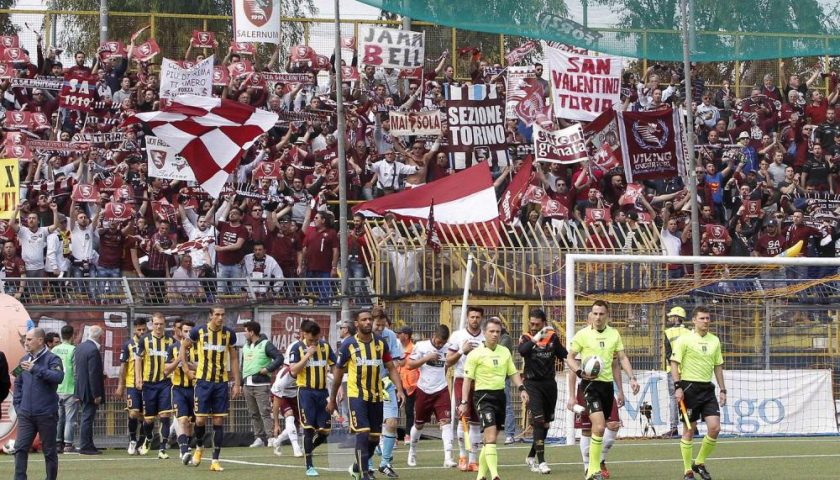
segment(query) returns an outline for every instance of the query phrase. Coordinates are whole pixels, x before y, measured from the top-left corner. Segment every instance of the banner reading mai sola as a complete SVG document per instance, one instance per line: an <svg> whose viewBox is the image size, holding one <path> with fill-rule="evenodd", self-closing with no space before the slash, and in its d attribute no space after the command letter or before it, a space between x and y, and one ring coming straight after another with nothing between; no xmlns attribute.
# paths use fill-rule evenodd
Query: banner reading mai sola
<svg viewBox="0 0 840 480"><path fill-rule="evenodd" d="M550 68L550 83L552 87L552 102L556 117L590 122L603 112L620 103L622 58L610 56L592 56L566 51L544 44L544 51L548 57Z"/></svg>
<svg viewBox="0 0 840 480"><path fill-rule="evenodd" d="M434 136L442 134L442 127L441 114L440 110L429 110L431 111L409 112L389 111L389 117L390 125L389 134L396 136L412 136L423 135Z"/></svg>
<svg viewBox="0 0 840 480"><path fill-rule="evenodd" d="M148 176L157 178L186 181L196 181L195 175L192 169L183 157L174 153L169 145L161 139L153 136L145 136L148 165Z"/></svg>
<svg viewBox="0 0 840 480"><path fill-rule="evenodd" d="M376 27L372 26L363 31L360 39L361 61L362 65L371 65L386 68L410 69L424 66L424 54L425 32L415 32L411 31Z"/></svg>
<svg viewBox="0 0 840 480"><path fill-rule="evenodd" d="M587 150L581 125L575 124L562 130L551 131L543 129L539 124L535 122L533 134L536 161L541 162L559 163L564 164L575 163L588 159Z"/></svg>
<svg viewBox="0 0 840 480"><path fill-rule="evenodd" d="M508 151L504 126L505 106L505 99L498 95L495 85L475 85L459 87L449 87L445 89L446 109L444 114L448 122L445 151L450 155L450 163L455 170L461 170L483 161L490 161L492 166L502 168L508 165Z"/></svg>
<svg viewBox="0 0 840 480"><path fill-rule="evenodd" d="M678 110L667 109L649 112L616 112L618 124L623 162L627 182L672 177L685 174L685 165L682 144L683 140Z"/></svg>
<svg viewBox="0 0 840 480"><path fill-rule="evenodd" d="M212 55L190 68L186 69L179 66L176 61L164 58L161 65L160 82L160 91L159 95L161 99L173 99L177 96L188 94L200 96L212 96L214 65L214 56Z"/></svg>
<svg viewBox="0 0 840 480"><path fill-rule="evenodd" d="M233 20L235 42L252 43L272 43L276 44L280 42L280 29L281 11L280 0L233 0Z"/></svg>

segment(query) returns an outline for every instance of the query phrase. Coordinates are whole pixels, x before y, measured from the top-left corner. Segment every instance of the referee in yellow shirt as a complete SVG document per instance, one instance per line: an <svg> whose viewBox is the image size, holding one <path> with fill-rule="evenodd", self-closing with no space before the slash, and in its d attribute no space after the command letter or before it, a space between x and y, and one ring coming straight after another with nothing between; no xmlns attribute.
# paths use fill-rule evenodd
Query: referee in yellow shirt
<svg viewBox="0 0 840 480"><path fill-rule="evenodd" d="M726 404L726 390L723 373L723 359L720 341L717 336L708 331L711 320L709 309L701 306L696 308L693 313L694 330L688 334L680 336L674 345L671 357L671 373L675 389L675 397L678 403L684 402L691 428L684 428L680 444L686 480L693 480L695 472L703 480L711 480L711 476L705 467L705 460L713 452L720 429L720 407ZM701 416L708 427L696 460L692 461L693 447L692 443L694 427ZM713 374L720 388L719 401L715 396L715 385L711 382Z"/></svg>
<svg viewBox="0 0 840 480"><path fill-rule="evenodd" d="M505 378L510 377L519 391L523 404L527 404L528 396L520 376L514 365L510 351L498 343L502 333L502 325L499 317L491 317L486 320L484 328L485 343L468 354L464 370L465 375L462 388L462 398L467 399L474 383L475 387L473 408L478 412L484 443L479 456L479 470L477 478L497 479L499 477L496 441L499 430L504 428L506 399L505 388ZM458 407L458 414L463 417L468 411L466 399Z"/></svg>

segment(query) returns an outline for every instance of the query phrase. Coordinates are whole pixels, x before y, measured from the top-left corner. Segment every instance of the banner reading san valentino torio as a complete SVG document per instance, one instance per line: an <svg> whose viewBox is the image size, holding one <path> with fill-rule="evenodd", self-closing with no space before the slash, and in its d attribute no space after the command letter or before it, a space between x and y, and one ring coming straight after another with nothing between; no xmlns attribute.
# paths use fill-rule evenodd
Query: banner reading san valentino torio
<svg viewBox="0 0 840 480"><path fill-rule="evenodd" d="M678 147L682 142L682 134L678 111L667 109L667 110L648 112L616 112L618 123L623 161L627 182L672 177L686 173L682 147Z"/></svg>
<svg viewBox="0 0 840 480"><path fill-rule="evenodd" d="M508 165L508 152L504 127L505 99L499 96L494 85L475 85L466 87L453 87L445 89L446 101L446 109L445 114L449 127L446 133L447 145L444 150L450 155L450 163L454 169L461 170L482 161L490 161L492 166L504 167Z"/></svg>
<svg viewBox="0 0 840 480"><path fill-rule="evenodd" d="M606 56L592 56L566 51L544 44L544 51L549 60L550 72L550 83L552 87L552 101L555 117L585 121L591 121L603 112L620 103L622 59L618 57Z"/></svg>
<svg viewBox="0 0 840 480"><path fill-rule="evenodd" d="M279 0L233 0L233 22L235 42L254 43L280 43L280 29L281 9Z"/></svg>
<svg viewBox="0 0 840 480"><path fill-rule="evenodd" d="M535 157L538 162L545 162L566 164L579 162L588 158L586 146L581 125L575 124L562 130L551 131L543 129L539 124L535 123L533 133L535 152Z"/></svg>
<svg viewBox="0 0 840 480"><path fill-rule="evenodd" d="M361 64L385 68L410 69L424 66L424 59L425 33L394 29L374 27L370 27L360 32L360 46Z"/></svg>

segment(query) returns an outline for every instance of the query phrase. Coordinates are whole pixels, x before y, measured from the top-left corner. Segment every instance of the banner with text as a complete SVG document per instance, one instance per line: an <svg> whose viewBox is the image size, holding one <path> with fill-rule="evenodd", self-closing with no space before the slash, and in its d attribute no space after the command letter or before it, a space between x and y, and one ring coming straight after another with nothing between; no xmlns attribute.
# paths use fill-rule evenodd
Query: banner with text
<svg viewBox="0 0 840 480"><path fill-rule="evenodd" d="M214 56L212 55L188 69L180 67L176 61L164 57L161 65L159 98L171 100L180 95L211 96L213 84Z"/></svg>
<svg viewBox="0 0 840 480"><path fill-rule="evenodd" d="M153 136L146 136L146 147L148 162L148 176L159 178L186 181L195 181L195 176L193 170L182 156L176 154L164 140Z"/></svg>
<svg viewBox="0 0 840 480"><path fill-rule="evenodd" d="M394 29L375 27L371 26L361 32L360 43L361 65L372 65L377 67L402 69L422 67L424 63L424 55L425 33Z"/></svg>
<svg viewBox="0 0 840 480"><path fill-rule="evenodd" d="M271 43L278 44L280 40L280 32L281 10L280 0L233 0L233 9L234 41L248 43Z"/></svg>
<svg viewBox="0 0 840 480"><path fill-rule="evenodd" d="M389 111L390 128L389 133L395 136L412 136L423 135L436 136L442 134L442 129L441 114L439 110L431 110L433 111L410 112Z"/></svg>
<svg viewBox="0 0 840 480"><path fill-rule="evenodd" d="M456 170L461 170L482 161L489 161L493 167L503 168L508 165L508 154L504 121L504 99L498 95L495 85L474 85L466 87L450 87L445 90L446 99L445 116L449 126L445 134L446 146L444 150L449 154L451 167Z"/></svg>
<svg viewBox="0 0 840 480"><path fill-rule="evenodd" d="M544 51L549 59L552 100L555 116L560 118L587 121L591 121L603 112L620 103L622 59L618 57L606 56L592 56L579 54L544 45Z"/></svg>
<svg viewBox="0 0 840 480"><path fill-rule="evenodd" d="M535 123L533 133L535 149L535 159L539 162L545 162L567 164L580 162L588 158L586 146L581 125L575 124L562 130L551 131L543 129L539 124Z"/></svg>
<svg viewBox="0 0 840 480"><path fill-rule="evenodd" d="M0 175L2 175L2 180L0 180L0 219L10 220L14 211L20 205L19 164L18 158L5 158L0 160Z"/></svg>
<svg viewBox="0 0 840 480"><path fill-rule="evenodd" d="M616 112L619 130L622 157L627 182L672 177L685 174L685 165L683 158L681 124L678 111L667 109L667 110L647 112Z"/></svg>

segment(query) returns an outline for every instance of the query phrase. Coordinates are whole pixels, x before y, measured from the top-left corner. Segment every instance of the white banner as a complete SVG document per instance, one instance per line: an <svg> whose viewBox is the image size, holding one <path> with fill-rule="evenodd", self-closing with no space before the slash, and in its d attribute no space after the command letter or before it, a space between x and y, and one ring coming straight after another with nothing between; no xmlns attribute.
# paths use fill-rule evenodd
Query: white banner
<svg viewBox="0 0 840 480"><path fill-rule="evenodd" d="M507 66L506 106L505 115L506 120L517 119L516 107L519 102L521 102L526 95L526 88L530 86L526 80L529 79L536 79L535 67L531 66Z"/></svg>
<svg viewBox="0 0 840 480"><path fill-rule="evenodd" d="M164 57L161 66L159 95L161 99L173 99L177 96L188 94L207 97L212 96L214 60L213 54L187 70L179 66L177 62Z"/></svg>
<svg viewBox="0 0 840 480"><path fill-rule="evenodd" d="M535 150L535 161L540 162L545 162L565 164L577 163L588 159L588 155L581 124L574 124L567 128L554 131L546 130L534 123L533 137Z"/></svg>
<svg viewBox="0 0 840 480"><path fill-rule="evenodd" d="M721 426L723 435L807 435L838 434L838 429L833 396L831 370L724 370L727 391L727 404L721 408ZM627 378L624 382L626 405L618 411L623 426L619 432L619 437L643 437L646 424L652 426L658 435L669 432L671 408L668 387L671 378L661 371L636 371L641 388L639 395L633 397ZM550 434L552 438L565 437L566 419L566 375L558 375L558 402ZM642 413L644 404L650 405L650 421ZM705 434L705 425L698 421L698 429ZM653 430L649 429L647 435L651 436ZM716 398L720 394L716 388Z"/></svg>
<svg viewBox="0 0 840 480"><path fill-rule="evenodd" d="M175 154L168 144L163 140L153 136L145 136L148 165L148 176L157 178L186 181L196 181L193 170L182 156Z"/></svg>
<svg viewBox="0 0 840 480"><path fill-rule="evenodd" d="M603 112L620 104L622 58L604 55L592 56L574 53L549 46L544 43L544 51L549 60L552 101L555 117L585 121L591 121Z"/></svg>
<svg viewBox="0 0 840 480"><path fill-rule="evenodd" d="M271 43L278 44L280 40L280 27L281 11L280 0L233 0L234 42L251 43Z"/></svg>
<svg viewBox="0 0 840 480"><path fill-rule="evenodd" d="M416 32L396 29L369 27L360 32L361 36L359 40L360 44L361 64L387 68L410 69L424 66L424 57L425 32Z"/></svg>
<svg viewBox="0 0 840 480"><path fill-rule="evenodd" d="M389 133L396 136L406 136L427 135L434 136L442 134L442 129L441 114L440 110L430 110L432 111L410 112L389 111L390 126Z"/></svg>

